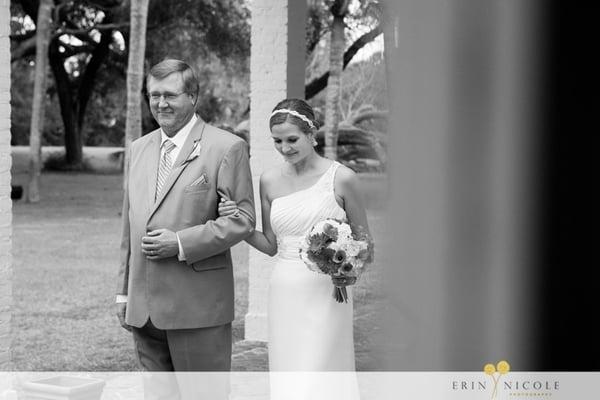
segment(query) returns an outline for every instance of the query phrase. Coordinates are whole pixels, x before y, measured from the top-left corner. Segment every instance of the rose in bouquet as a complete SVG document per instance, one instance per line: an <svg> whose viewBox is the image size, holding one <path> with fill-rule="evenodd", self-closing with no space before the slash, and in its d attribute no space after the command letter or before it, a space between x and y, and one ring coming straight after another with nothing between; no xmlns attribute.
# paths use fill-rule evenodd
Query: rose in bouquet
<svg viewBox="0 0 600 400"><path fill-rule="evenodd" d="M310 270L331 276L334 287L334 297L337 302L347 302L347 294L346 285L354 284L360 276L368 264L372 262L374 253L372 240L365 230L359 227L352 228L348 223L335 219L326 219L315 224L310 230L300 246L300 256Z"/></svg>

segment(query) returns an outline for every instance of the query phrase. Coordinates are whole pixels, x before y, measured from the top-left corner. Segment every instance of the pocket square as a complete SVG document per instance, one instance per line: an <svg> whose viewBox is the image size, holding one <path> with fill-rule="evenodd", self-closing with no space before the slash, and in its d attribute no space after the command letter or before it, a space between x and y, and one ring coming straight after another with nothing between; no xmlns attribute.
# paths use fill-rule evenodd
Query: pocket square
<svg viewBox="0 0 600 400"><path fill-rule="evenodd" d="M203 184L207 184L208 182L208 180L206 174L203 173L200 177L193 181L189 186L191 186Z"/></svg>

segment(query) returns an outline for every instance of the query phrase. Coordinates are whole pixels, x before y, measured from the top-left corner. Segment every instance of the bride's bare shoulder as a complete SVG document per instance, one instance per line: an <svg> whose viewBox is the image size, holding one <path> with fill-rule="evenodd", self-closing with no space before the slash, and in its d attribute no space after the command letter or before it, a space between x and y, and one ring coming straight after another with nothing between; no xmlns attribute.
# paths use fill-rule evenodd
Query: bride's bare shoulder
<svg viewBox="0 0 600 400"><path fill-rule="evenodd" d="M262 187L266 189L276 187L281 183L282 177L281 170L282 166L275 166L275 167L267 169L261 174L260 179L261 188Z"/></svg>

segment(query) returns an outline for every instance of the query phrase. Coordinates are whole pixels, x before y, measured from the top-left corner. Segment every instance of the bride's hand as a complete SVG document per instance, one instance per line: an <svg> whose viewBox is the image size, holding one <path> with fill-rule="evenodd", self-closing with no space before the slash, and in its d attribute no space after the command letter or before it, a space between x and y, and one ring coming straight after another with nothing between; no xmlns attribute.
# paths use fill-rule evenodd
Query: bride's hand
<svg viewBox="0 0 600 400"><path fill-rule="evenodd" d="M357 279L356 277L346 276L332 276L332 280L333 284L337 287L343 287L353 285L356 283Z"/></svg>
<svg viewBox="0 0 600 400"><path fill-rule="evenodd" d="M235 201L222 198L221 199L218 206L218 212L219 216L224 217L222 216L238 215L239 213L239 209Z"/></svg>

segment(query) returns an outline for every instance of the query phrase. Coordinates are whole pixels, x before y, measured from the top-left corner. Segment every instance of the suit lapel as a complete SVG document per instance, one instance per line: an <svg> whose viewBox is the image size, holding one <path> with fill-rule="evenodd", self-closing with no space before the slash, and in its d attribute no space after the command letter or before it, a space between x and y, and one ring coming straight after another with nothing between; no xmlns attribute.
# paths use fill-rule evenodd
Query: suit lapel
<svg viewBox="0 0 600 400"><path fill-rule="evenodd" d="M146 146L144 153L145 165L147 165L147 182L148 194L147 192L148 210L152 209L155 201L156 184L158 169L160 154L160 147L161 143L160 136L160 129L150 134L153 135Z"/></svg>
<svg viewBox="0 0 600 400"><path fill-rule="evenodd" d="M199 117L198 120L190 132L177 158L173 164L171 171L164 184L161 192L152 207L148 219L151 218L169 192L171 188L185 168L190 163L186 161L194 149L201 144L200 143L205 124ZM156 177L158 166L156 166L154 172L155 179L154 180L154 187L156 187ZM156 163L158 165L158 159Z"/></svg>

